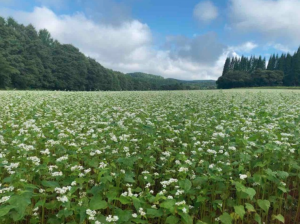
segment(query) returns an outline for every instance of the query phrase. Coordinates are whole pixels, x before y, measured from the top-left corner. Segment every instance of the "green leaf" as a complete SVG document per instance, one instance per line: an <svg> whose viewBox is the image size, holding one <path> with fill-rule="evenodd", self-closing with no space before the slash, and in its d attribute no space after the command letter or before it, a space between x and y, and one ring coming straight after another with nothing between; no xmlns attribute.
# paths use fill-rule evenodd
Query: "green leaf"
<svg viewBox="0 0 300 224"><path fill-rule="evenodd" d="M107 193L106 197L107 195L108 201L109 203L117 198L117 197L119 193L117 190L118 189L113 189L115 190L111 190Z"/></svg>
<svg viewBox="0 0 300 224"><path fill-rule="evenodd" d="M256 222L258 222L260 224L262 223L261 220L260 214L259 216L256 212L255 217L256 218L254 218Z"/></svg>
<svg viewBox="0 0 300 224"><path fill-rule="evenodd" d="M107 207L108 206L106 201L102 200L101 196L96 196L92 197L92 198L89 205L90 205L90 208L91 210L106 209Z"/></svg>
<svg viewBox="0 0 300 224"><path fill-rule="evenodd" d="M53 218L50 218L47 220L47 224L49 223L50 224L55 224L60 223L60 219L59 219L55 217L51 217Z"/></svg>
<svg viewBox="0 0 300 224"><path fill-rule="evenodd" d="M288 191L285 187L279 186L278 189L282 191L284 193L288 192Z"/></svg>
<svg viewBox="0 0 300 224"><path fill-rule="evenodd" d="M25 215L26 210L28 205L31 204L31 194L27 193L26 194L18 195L16 195L12 196L9 200L9 204L13 206L14 206L14 208L17 212L13 216L14 221L22 220Z"/></svg>
<svg viewBox="0 0 300 224"><path fill-rule="evenodd" d="M182 219L183 223L188 224L192 224L193 223L193 219L189 214L181 212L178 212Z"/></svg>
<svg viewBox="0 0 300 224"><path fill-rule="evenodd" d="M45 198L44 200L40 200L35 204L35 208L39 207L40 206L44 206L45 202Z"/></svg>
<svg viewBox="0 0 300 224"><path fill-rule="evenodd" d="M160 204L160 207L168 209L172 209L175 205L176 201L173 199L171 200L167 200Z"/></svg>
<svg viewBox="0 0 300 224"><path fill-rule="evenodd" d="M58 204L57 200L53 200L47 203L44 204L46 205L44 205L47 209L54 210L57 208Z"/></svg>
<svg viewBox="0 0 300 224"><path fill-rule="evenodd" d="M235 186L237 191L245 191L246 187L242 184L238 182L235 182Z"/></svg>
<svg viewBox="0 0 300 224"><path fill-rule="evenodd" d="M82 222L86 219L87 215L86 212L87 208L83 207L81 207L80 210L80 223L84 223Z"/></svg>
<svg viewBox="0 0 300 224"><path fill-rule="evenodd" d="M199 202L204 203L206 200L206 198L202 196L198 196L197 198L197 202Z"/></svg>
<svg viewBox="0 0 300 224"><path fill-rule="evenodd" d="M71 216L72 214L73 216L73 211L66 209L62 209L64 210L60 210L57 215L58 218L67 217Z"/></svg>
<svg viewBox="0 0 300 224"><path fill-rule="evenodd" d="M134 164L138 158L134 157L130 157L132 158L121 158L117 159L117 163L121 163L129 167L133 167Z"/></svg>
<svg viewBox="0 0 300 224"><path fill-rule="evenodd" d="M272 217L274 221L276 219L279 221L283 223L285 223L285 221L284 217L280 214L276 215L275 217L275 215Z"/></svg>
<svg viewBox="0 0 300 224"><path fill-rule="evenodd" d="M111 183L113 179L112 176L106 175L103 177L102 178L102 182L105 183L110 182Z"/></svg>
<svg viewBox="0 0 300 224"><path fill-rule="evenodd" d="M141 208L141 203L139 199L134 197L131 199L133 200L133 204L136 210L140 210L138 209Z"/></svg>
<svg viewBox="0 0 300 224"><path fill-rule="evenodd" d="M245 203L246 208L248 211L249 212L255 212L254 206L248 203Z"/></svg>
<svg viewBox="0 0 300 224"><path fill-rule="evenodd" d="M59 187L60 187L59 183L54 181L43 181L41 182L44 187L54 188Z"/></svg>
<svg viewBox="0 0 300 224"><path fill-rule="evenodd" d="M12 176L8 177L7 177L2 180L3 183L11 183L13 180Z"/></svg>
<svg viewBox="0 0 300 224"><path fill-rule="evenodd" d="M221 222L225 224L232 224L232 218L229 214L225 212L226 213L224 213L219 217Z"/></svg>
<svg viewBox="0 0 300 224"><path fill-rule="evenodd" d="M77 224L76 221L71 221L66 224Z"/></svg>
<svg viewBox="0 0 300 224"><path fill-rule="evenodd" d="M191 189L192 185L191 181L187 179L183 180L185 181L181 181L180 180L179 185L186 193Z"/></svg>
<svg viewBox="0 0 300 224"><path fill-rule="evenodd" d="M242 220L246 212L245 211L244 206L240 205L238 206L234 206L235 213L238 214L241 218Z"/></svg>
<svg viewBox="0 0 300 224"><path fill-rule="evenodd" d="M175 216L169 216L166 220L166 224L177 224L179 222L179 218Z"/></svg>
<svg viewBox="0 0 300 224"><path fill-rule="evenodd" d="M9 213L10 210L14 208L14 206L10 205L9 206L1 207L0 210L0 217L4 216Z"/></svg>
<svg viewBox="0 0 300 224"><path fill-rule="evenodd" d="M267 213L270 207L270 202L267 200L258 200L257 203L261 209L262 209Z"/></svg>
<svg viewBox="0 0 300 224"><path fill-rule="evenodd" d="M147 213L147 217L151 218L155 218L163 216L163 211L158 209L147 209L146 215Z"/></svg>
<svg viewBox="0 0 300 224"><path fill-rule="evenodd" d="M284 171L278 171L277 174L281 179L286 179L289 175L290 174Z"/></svg>
<svg viewBox="0 0 300 224"><path fill-rule="evenodd" d="M134 223L143 224L149 224L149 222L145 220L143 220L139 218L135 218L134 221Z"/></svg>
<svg viewBox="0 0 300 224"><path fill-rule="evenodd" d="M124 178L124 181L130 183L135 183L135 181L131 175L126 174Z"/></svg>
<svg viewBox="0 0 300 224"><path fill-rule="evenodd" d="M252 188L247 188L244 190L243 191L244 193L245 191L246 195L247 193L250 198L252 200L256 193L256 191Z"/></svg>
<svg viewBox="0 0 300 224"><path fill-rule="evenodd" d="M124 205L131 203L130 199L127 198L123 196L121 196L118 200Z"/></svg>
<svg viewBox="0 0 300 224"><path fill-rule="evenodd" d="M90 190L90 194L91 193L94 195L96 195L103 191L103 189L99 186L95 186Z"/></svg>
<svg viewBox="0 0 300 224"><path fill-rule="evenodd" d="M124 222L128 222L132 216L132 213L130 211L126 210L117 209L116 211L116 215L119 217L119 221Z"/></svg>

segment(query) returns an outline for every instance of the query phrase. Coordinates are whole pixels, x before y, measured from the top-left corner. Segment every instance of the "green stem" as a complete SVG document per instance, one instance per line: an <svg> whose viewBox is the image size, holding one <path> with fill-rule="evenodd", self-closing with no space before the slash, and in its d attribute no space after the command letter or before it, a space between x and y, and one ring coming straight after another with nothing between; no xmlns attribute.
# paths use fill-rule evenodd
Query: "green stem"
<svg viewBox="0 0 300 224"><path fill-rule="evenodd" d="M45 216L44 206L42 206L42 224L44 224L44 214Z"/></svg>

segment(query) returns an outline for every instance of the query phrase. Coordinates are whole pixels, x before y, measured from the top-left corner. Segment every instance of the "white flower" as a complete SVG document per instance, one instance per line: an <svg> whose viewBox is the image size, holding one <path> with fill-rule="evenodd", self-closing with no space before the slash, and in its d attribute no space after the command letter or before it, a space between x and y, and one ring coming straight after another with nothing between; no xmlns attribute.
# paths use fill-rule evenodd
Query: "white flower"
<svg viewBox="0 0 300 224"><path fill-rule="evenodd" d="M63 156L57 159L56 161L59 162L66 160L68 160L68 155L64 155L66 156Z"/></svg>
<svg viewBox="0 0 300 224"><path fill-rule="evenodd" d="M236 151L236 148L234 146L231 146L227 148L232 151Z"/></svg>
<svg viewBox="0 0 300 224"><path fill-rule="evenodd" d="M186 172L184 173L188 172L189 169L184 167L179 167L181 168L177 171L182 172Z"/></svg>
<svg viewBox="0 0 300 224"><path fill-rule="evenodd" d="M178 191L174 194L177 196L181 195L185 192L182 190L176 190Z"/></svg>
<svg viewBox="0 0 300 224"><path fill-rule="evenodd" d="M104 168L108 165L103 162L101 162L99 166L99 168Z"/></svg>
<svg viewBox="0 0 300 224"><path fill-rule="evenodd" d="M213 169L215 165L214 164L210 164L209 167L211 169Z"/></svg>
<svg viewBox="0 0 300 224"><path fill-rule="evenodd" d="M118 216L113 216L109 215L106 219L107 222L115 222L119 220Z"/></svg>
<svg viewBox="0 0 300 224"><path fill-rule="evenodd" d="M0 204L5 202L9 200L10 198L10 196L5 196L0 199Z"/></svg>
<svg viewBox="0 0 300 224"><path fill-rule="evenodd" d="M179 181L176 179L171 178L167 181L162 181L161 184L162 184L164 188L169 185L173 183L175 183Z"/></svg>
<svg viewBox="0 0 300 224"><path fill-rule="evenodd" d="M55 177L56 176L63 176L63 174L60 170L60 172L54 172L50 174Z"/></svg>
<svg viewBox="0 0 300 224"><path fill-rule="evenodd" d="M32 157L28 157L27 160L31 160L37 167L40 163L40 159L38 157L34 156Z"/></svg>
<svg viewBox="0 0 300 224"><path fill-rule="evenodd" d="M185 208L182 209L183 213L187 213L187 209Z"/></svg>
<svg viewBox="0 0 300 224"><path fill-rule="evenodd" d="M59 188L57 187L54 189L56 193L60 194L64 194L68 191L70 191L71 187L70 186Z"/></svg>
<svg viewBox="0 0 300 224"><path fill-rule="evenodd" d="M96 215L96 211L88 209L87 208L86 213L87 215L91 216L95 216Z"/></svg>
<svg viewBox="0 0 300 224"><path fill-rule="evenodd" d="M61 196L63 197L57 197L57 200L63 202L63 203L68 202L68 198L65 196Z"/></svg>
<svg viewBox="0 0 300 224"><path fill-rule="evenodd" d="M140 208L139 211L139 213L143 216L147 215L146 214L143 209L144 208Z"/></svg>
<svg viewBox="0 0 300 224"><path fill-rule="evenodd" d="M49 149L45 149L44 151L40 151L41 154L45 155L49 155L50 153Z"/></svg>
<svg viewBox="0 0 300 224"><path fill-rule="evenodd" d="M216 154L218 153L214 150L208 149L207 152L211 154Z"/></svg>
<svg viewBox="0 0 300 224"><path fill-rule="evenodd" d="M180 206L181 205L185 205L186 204L185 200L184 200L180 202L176 202L175 205Z"/></svg>
<svg viewBox="0 0 300 224"><path fill-rule="evenodd" d="M247 178L247 175L243 174L239 174L241 180L243 180Z"/></svg>
<svg viewBox="0 0 300 224"><path fill-rule="evenodd" d="M135 213L133 213L132 216L133 218L137 218L137 214Z"/></svg>

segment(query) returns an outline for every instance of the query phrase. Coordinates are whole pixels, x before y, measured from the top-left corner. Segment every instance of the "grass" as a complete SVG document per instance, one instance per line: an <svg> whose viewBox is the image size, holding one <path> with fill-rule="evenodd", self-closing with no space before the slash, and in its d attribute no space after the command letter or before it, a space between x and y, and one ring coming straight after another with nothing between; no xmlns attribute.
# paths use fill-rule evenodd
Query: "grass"
<svg viewBox="0 0 300 224"><path fill-rule="evenodd" d="M254 87L240 88L241 89L293 89L297 90L300 89L300 87L298 86L264 86L262 87Z"/></svg>

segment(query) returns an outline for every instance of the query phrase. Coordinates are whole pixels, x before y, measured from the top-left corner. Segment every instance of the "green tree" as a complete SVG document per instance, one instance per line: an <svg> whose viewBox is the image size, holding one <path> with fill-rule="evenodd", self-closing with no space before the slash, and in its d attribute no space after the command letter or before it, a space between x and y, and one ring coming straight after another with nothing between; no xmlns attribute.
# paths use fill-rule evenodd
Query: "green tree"
<svg viewBox="0 0 300 224"><path fill-rule="evenodd" d="M275 69L276 59L275 55L272 55L270 58L268 63L267 70L274 70Z"/></svg>
<svg viewBox="0 0 300 224"><path fill-rule="evenodd" d="M251 75L248 73L244 71L229 71L225 76L221 76L217 81L217 87L220 88L225 89L241 87L247 87L251 86Z"/></svg>
<svg viewBox="0 0 300 224"><path fill-rule="evenodd" d="M9 64L3 56L4 55L0 54L0 88L2 88L3 89L11 86L11 76L14 74L18 73L18 71L9 65Z"/></svg>
<svg viewBox="0 0 300 224"><path fill-rule="evenodd" d="M227 57L225 62L222 75L224 76L229 70L230 72L230 62L231 64L230 59L231 58Z"/></svg>

